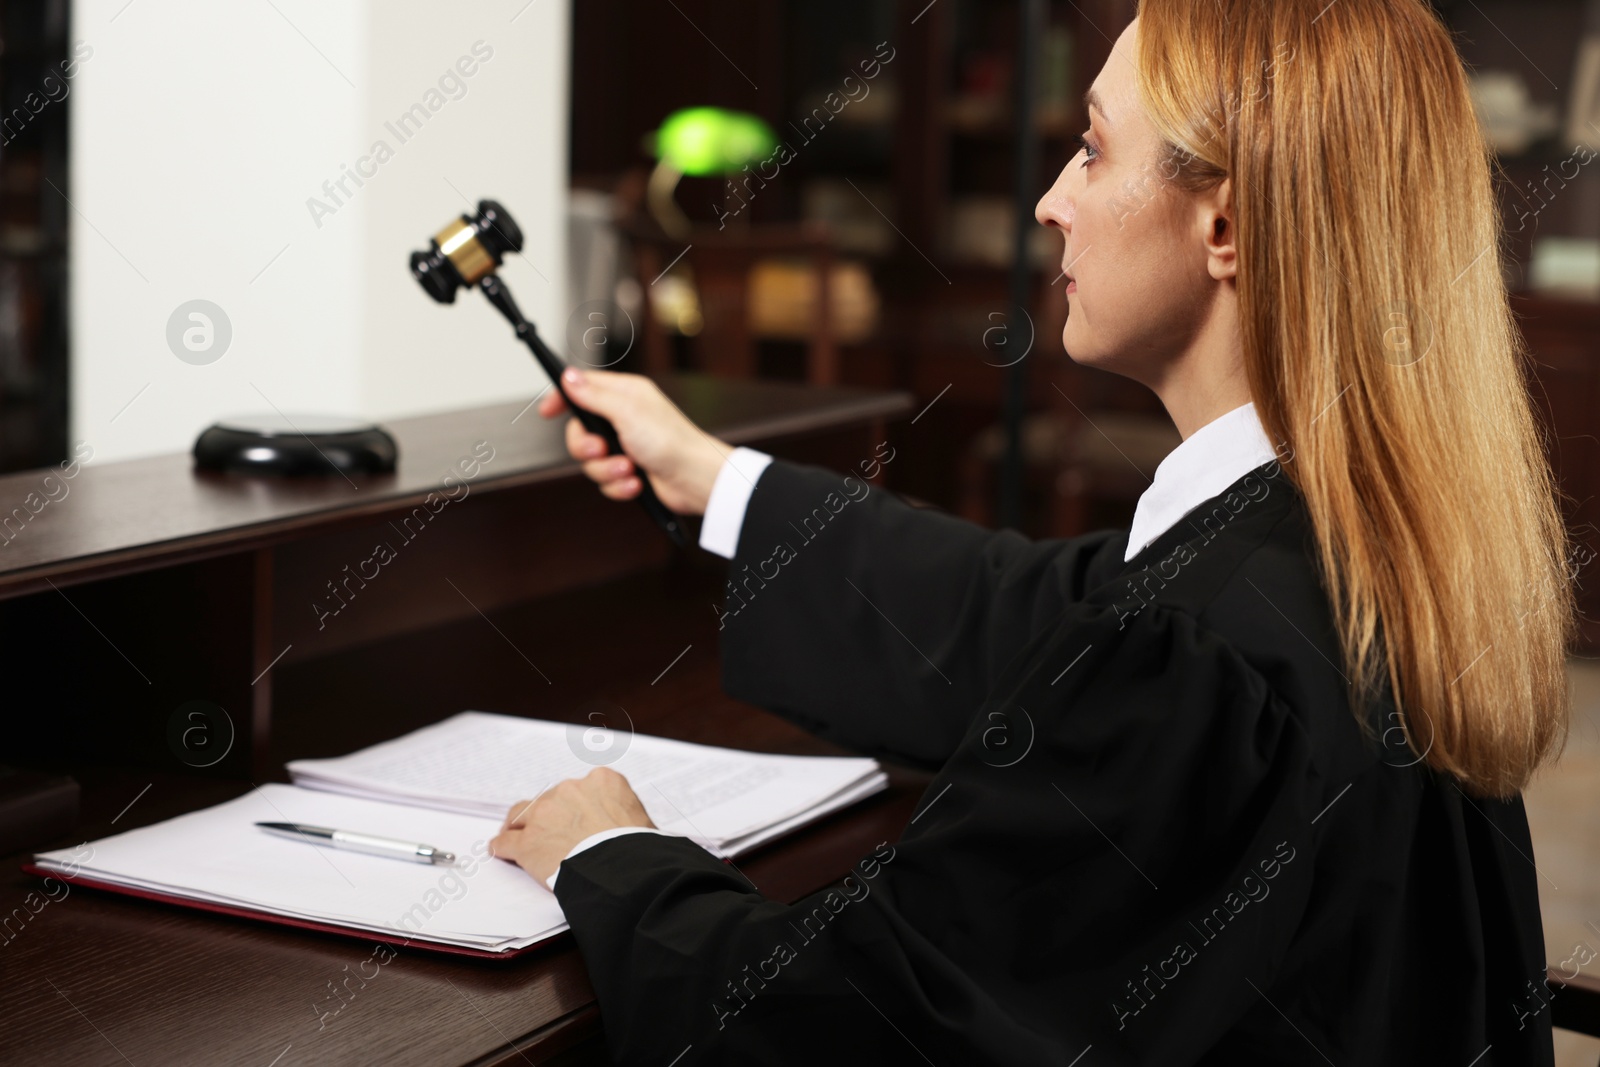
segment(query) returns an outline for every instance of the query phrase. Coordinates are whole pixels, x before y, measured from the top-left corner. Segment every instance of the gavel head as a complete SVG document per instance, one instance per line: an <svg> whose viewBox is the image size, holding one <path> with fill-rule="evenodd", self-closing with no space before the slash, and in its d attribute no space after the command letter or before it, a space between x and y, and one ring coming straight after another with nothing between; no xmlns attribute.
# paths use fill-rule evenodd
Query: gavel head
<svg viewBox="0 0 1600 1067"><path fill-rule="evenodd" d="M524 239L519 227L498 202L486 199L480 201L473 216L462 216L448 224L433 237L428 250L413 252L410 258L411 272L427 293L440 303L452 303L459 288L472 286L498 269L506 252L520 252Z"/></svg>

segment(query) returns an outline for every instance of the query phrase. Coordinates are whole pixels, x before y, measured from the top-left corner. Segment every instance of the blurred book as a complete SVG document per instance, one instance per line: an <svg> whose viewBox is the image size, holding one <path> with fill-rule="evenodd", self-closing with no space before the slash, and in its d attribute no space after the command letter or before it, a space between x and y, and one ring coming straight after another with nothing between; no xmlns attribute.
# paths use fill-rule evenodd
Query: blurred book
<svg viewBox="0 0 1600 1067"><path fill-rule="evenodd" d="M894 218L896 207L892 191L886 184L858 181L854 185L847 179L819 177L807 181L801 190L802 216L805 221L825 223L833 235L836 247L843 251L875 256L887 254L899 238L885 217Z"/></svg>
<svg viewBox="0 0 1600 1067"><path fill-rule="evenodd" d="M954 198L949 205L944 245L948 257L957 262L1006 267L1012 263L1017 233L1017 218L1014 202L1010 197L971 195ZM1046 228L1030 224L1026 230L1031 264L1043 267L1059 260L1063 246L1059 234Z"/></svg>
<svg viewBox="0 0 1600 1067"><path fill-rule="evenodd" d="M1584 238L1548 236L1535 239L1532 248L1532 259L1529 269L1529 288L1542 294L1589 300L1600 299L1600 241Z"/></svg>
<svg viewBox="0 0 1600 1067"><path fill-rule="evenodd" d="M1520 155L1536 142L1553 133L1560 127L1557 106L1553 103L1535 102L1526 82L1519 74L1509 71L1486 70L1470 75L1470 91L1477 116L1487 138L1496 151L1509 155Z"/></svg>
<svg viewBox="0 0 1600 1067"><path fill-rule="evenodd" d="M1569 101L1565 140L1568 146L1584 145L1600 148L1600 32L1591 31L1583 38L1578 47Z"/></svg>
<svg viewBox="0 0 1600 1067"><path fill-rule="evenodd" d="M749 324L753 335L764 338L803 340L810 338L816 326L820 274L813 264L803 260L770 259L758 262L750 273ZM830 273L830 307L834 337L842 343L858 343L876 330L880 304L870 273L860 262L835 262Z"/></svg>

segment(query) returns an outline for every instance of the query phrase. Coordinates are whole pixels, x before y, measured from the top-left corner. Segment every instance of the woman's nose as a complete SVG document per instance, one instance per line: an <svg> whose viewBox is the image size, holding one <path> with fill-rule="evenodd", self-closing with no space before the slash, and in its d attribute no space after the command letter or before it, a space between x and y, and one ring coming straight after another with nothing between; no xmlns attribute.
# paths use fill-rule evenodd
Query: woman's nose
<svg viewBox="0 0 1600 1067"><path fill-rule="evenodd" d="M1041 226L1058 226L1065 230L1072 229L1072 214L1074 214L1074 204L1059 180L1034 204L1034 217Z"/></svg>
<svg viewBox="0 0 1600 1067"><path fill-rule="evenodd" d="M1065 168L1050 189L1045 192L1036 205L1035 212L1036 221L1047 227L1054 225L1066 230L1070 230L1075 210L1075 203L1067 188L1068 180Z"/></svg>

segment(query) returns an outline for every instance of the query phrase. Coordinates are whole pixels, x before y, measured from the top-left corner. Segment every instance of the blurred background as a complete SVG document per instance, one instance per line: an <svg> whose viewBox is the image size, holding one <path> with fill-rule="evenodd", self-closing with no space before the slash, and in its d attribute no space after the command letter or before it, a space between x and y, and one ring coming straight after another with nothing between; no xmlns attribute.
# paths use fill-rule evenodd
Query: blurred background
<svg viewBox="0 0 1600 1067"><path fill-rule="evenodd" d="M1148 391L1072 363L1061 348L1060 238L1016 219L1051 182L1086 125L1080 99L1136 5L1129 0L831 0L740 5L718 0L587 0L582 4L509 0L450 10L418 3L204 5L196 0L50 0L0 6L0 470L45 466L85 439L101 460L182 448L216 414L266 406L385 418L525 394L530 376L487 316L449 317L418 302L398 264L438 224L488 194L506 202L529 232L528 250L507 266L532 318L574 358L597 365L906 388L919 399L917 446L893 470L894 487L977 520L1052 536L1123 522L1177 435ZM1534 390L1549 417L1574 528L1594 529L1600 473L1592 415L1600 406L1600 176L1576 148L1600 140L1600 10L1594 2L1438 2L1457 35L1484 122L1500 152L1508 277L1536 361ZM229 319L235 352L199 370L170 359L167 316L191 299L212 300ZM1019 411L1017 486L1003 500L1008 388ZM1030 122L1019 126L1019 63L1031 64Z"/></svg>
<svg viewBox="0 0 1600 1067"><path fill-rule="evenodd" d="M1153 397L1139 386L1075 365L1061 349L1060 239L1017 222L1069 158L1086 123L1080 100L1136 6L1131 0L582 0L496 0L470 5L282 0L220 5L191 0L3 0L0 28L0 472L46 466L87 442L98 461L186 449L197 431L222 414L271 408L386 418L535 394L543 385L491 316L437 315L403 270L404 254L483 195L502 199L529 235L526 250L505 268L527 312L570 358L597 366L907 389L916 396L916 419L894 428L902 451L888 475L890 487L984 523L1055 537L1127 522L1155 467L1179 438ZM1530 386L1545 415L1572 529L1593 560L1600 499L1600 174L1588 146L1600 146L1600 2L1578 0L1438 0L1471 73L1480 116L1498 150L1507 278L1532 354ZM1566 760L1529 793L1553 965L1600 941L1600 675L1590 661L1600 635L1594 579L1579 573L1585 631L1571 663L1579 716ZM207 358L187 358L174 346L174 323L211 337ZM1563 1036L1562 1062L1594 1064L1600 1044Z"/></svg>

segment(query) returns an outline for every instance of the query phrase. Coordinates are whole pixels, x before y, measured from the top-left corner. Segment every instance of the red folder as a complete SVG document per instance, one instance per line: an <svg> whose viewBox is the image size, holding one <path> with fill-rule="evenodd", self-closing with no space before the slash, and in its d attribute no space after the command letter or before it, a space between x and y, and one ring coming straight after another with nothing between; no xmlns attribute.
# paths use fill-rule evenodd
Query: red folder
<svg viewBox="0 0 1600 1067"><path fill-rule="evenodd" d="M291 917L240 906L228 905L104 881L80 874L69 876L57 870L44 868L25 860L21 865L22 871L41 877L55 878L73 885L234 917L242 918L350 938L366 942L375 942L459 956L500 961L519 958L566 935L566 931L521 948L498 952L428 941L416 938L361 929L318 920Z"/></svg>

